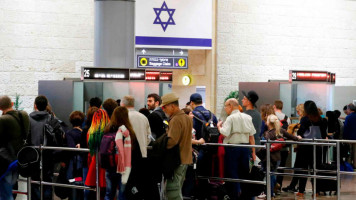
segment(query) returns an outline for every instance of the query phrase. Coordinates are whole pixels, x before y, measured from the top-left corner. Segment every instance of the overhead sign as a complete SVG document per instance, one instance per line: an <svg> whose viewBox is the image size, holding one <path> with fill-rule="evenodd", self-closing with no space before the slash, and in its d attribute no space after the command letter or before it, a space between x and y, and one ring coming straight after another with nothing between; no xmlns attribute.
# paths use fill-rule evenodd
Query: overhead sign
<svg viewBox="0 0 356 200"><path fill-rule="evenodd" d="M83 79L97 79L116 80L130 80L129 73L129 69L121 69L103 68L84 68L83 71Z"/></svg>
<svg viewBox="0 0 356 200"><path fill-rule="evenodd" d="M136 81L172 81L172 77L173 73L172 71L147 71L144 69L134 69L112 68L101 68L83 67L82 70L82 80L113 80Z"/></svg>
<svg viewBox="0 0 356 200"><path fill-rule="evenodd" d="M137 56L137 67L140 68L149 68L168 69L187 69L188 67L187 65L188 57L182 57L164 56Z"/></svg>
<svg viewBox="0 0 356 200"><path fill-rule="evenodd" d="M326 82L335 83L335 75L336 74L325 71L290 71L290 81L303 81L322 82Z"/></svg>
<svg viewBox="0 0 356 200"><path fill-rule="evenodd" d="M135 13L135 37L136 47L170 48L179 48L192 49L196 48L203 49L212 49L212 18L213 20L212 11L212 0L148 0L136 0Z"/></svg>

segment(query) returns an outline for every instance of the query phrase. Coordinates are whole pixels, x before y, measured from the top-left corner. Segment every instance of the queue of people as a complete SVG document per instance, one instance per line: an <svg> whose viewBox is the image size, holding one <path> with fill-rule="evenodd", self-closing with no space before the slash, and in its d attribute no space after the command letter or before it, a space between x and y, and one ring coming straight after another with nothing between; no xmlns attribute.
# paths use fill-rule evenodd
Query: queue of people
<svg viewBox="0 0 356 200"><path fill-rule="evenodd" d="M347 116L344 125L339 119L341 113L336 111L326 113L327 120L322 117L315 102L307 101L296 108L300 123L292 124L290 118L282 112L284 102L277 100L272 104L261 105L260 113L256 106L259 96L255 91L243 92L242 102L245 112L242 111L237 99L227 99L224 103L224 109L228 116L225 121L218 121L217 117L203 106L203 97L197 93L192 94L185 108L180 110L179 97L172 93L161 96L153 93L147 96L147 109L135 110L135 97L125 96L122 100L106 99L103 104L101 98L95 97L90 100L90 106L86 114L80 111L73 111L68 117L73 129L68 129L51 111L47 97L40 95L35 99L33 112L29 116L26 112L13 110L11 99L6 96L0 97L0 110L4 111L0 119L0 133L2 149L10 149L15 156L24 144L36 146L41 145L89 149L89 153L70 153L59 151L43 151L43 173L42 180L52 183L55 167L60 166L66 178L70 183L92 187L96 186L96 165L99 164L98 180L102 191L101 196L104 200L117 199L159 199L163 197L171 200L187 198L201 199L221 198L220 194L231 199L255 199L248 191L244 183L228 182L224 183L203 179L196 179L196 175L210 177L214 176L237 179L248 179L251 165L261 149L237 147L214 147L202 145L206 143L241 144L248 145L261 144L260 140L299 140L310 137L355 140L355 104L346 105ZM273 198L283 190L297 192L297 196L304 196L307 178L293 178L288 186L282 188L283 176L271 175L271 193ZM18 177L16 166L7 167L0 181L0 199L13 199L11 191ZM294 167L307 169L313 167L313 147L298 145ZM276 171L279 166L284 167L291 150L290 145L276 147L271 153L271 171ZM95 199L95 191L73 189L67 191L67 196L60 190L60 196L71 199ZM44 186L41 192L39 185L31 185L31 199L40 199L42 191L44 199L53 199L53 186ZM317 167L321 165L325 149L317 147ZM48 125L53 128L54 138L45 137L44 128ZM266 158L260 157L261 170L266 170ZM32 180L40 180L39 168L32 176ZM266 189L257 198L266 198ZM356 168L355 156L351 161ZM294 171L302 175L305 171ZM220 187L218 193L213 191ZM13 134L7 134L10 129ZM352 146L353 153L356 147Z"/></svg>

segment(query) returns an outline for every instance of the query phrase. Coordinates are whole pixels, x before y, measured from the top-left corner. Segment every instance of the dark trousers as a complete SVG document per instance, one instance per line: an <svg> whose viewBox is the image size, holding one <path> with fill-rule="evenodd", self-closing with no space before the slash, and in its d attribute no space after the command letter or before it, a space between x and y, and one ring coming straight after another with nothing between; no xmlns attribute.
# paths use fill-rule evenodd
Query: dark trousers
<svg viewBox="0 0 356 200"><path fill-rule="evenodd" d="M297 168L309 169L313 169L313 146L309 146L301 145L299 147L298 145L298 150L296 156L296 162L294 167ZM321 162L322 150L320 147L316 147L316 168L318 168L320 166ZM307 179L308 178L299 178L299 191L300 193L304 193L306 185ZM296 173L299 174L308 174L308 172L297 171Z"/></svg>
<svg viewBox="0 0 356 200"><path fill-rule="evenodd" d="M289 151L280 151L281 158L280 167L284 167L286 166L286 162L289 154ZM277 182L282 188L283 177L285 176L277 176ZM278 170L279 173L283 173L285 171L283 170Z"/></svg>
<svg viewBox="0 0 356 200"><path fill-rule="evenodd" d="M225 170L226 174L225 177L227 178L240 179L246 179L249 173L249 165L250 153L250 149L246 148L238 147L225 147ZM229 195L232 200L239 199L241 195L244 195L243 191L241 191L241 183L239 183L227 182L226 184L227 190Z"/></svg>

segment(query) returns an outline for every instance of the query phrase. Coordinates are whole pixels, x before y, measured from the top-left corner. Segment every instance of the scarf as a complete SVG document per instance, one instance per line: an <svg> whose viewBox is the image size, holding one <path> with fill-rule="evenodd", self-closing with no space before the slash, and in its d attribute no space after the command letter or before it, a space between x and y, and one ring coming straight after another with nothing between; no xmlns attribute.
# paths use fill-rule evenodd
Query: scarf
<svg viewBox="0 0 356 200"><path fill-rule="evenodd" d="M130 134L126 127L123 125L121 126L120 126L116 134L115 140L118 151L118 157L117 172L122 174L122 182L123 184L127 183L131 170L131 141Z"/></svg>

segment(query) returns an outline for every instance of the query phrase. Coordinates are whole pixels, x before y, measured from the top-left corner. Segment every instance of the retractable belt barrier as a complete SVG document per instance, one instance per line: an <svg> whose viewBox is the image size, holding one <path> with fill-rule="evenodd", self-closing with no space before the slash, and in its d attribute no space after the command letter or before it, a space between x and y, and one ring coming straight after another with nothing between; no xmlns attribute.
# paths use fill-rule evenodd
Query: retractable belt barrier
<svg viewBox="0 0 356 200"><path fill-rule="evenodd" d="M271 200L271 188L270 177L271 175L299 177L306 178L314 178L313 187L313 199L316 199L316 178L320 179L337 180L337 199L340 200L340 175L356 175L356 172L340 172L340 143L356 144L356 140L338 140L316 139L304 139L300 141L284 141L264 140L260 142L265 144L263 145L229 144L206 143L201 146L220 146L232 148L236 147L270 149L272 143L295 144L313 146L313 169L310 170L306 169L279 167L276 169L286 169L290 170L312 172L312 175L301 174L285 173L272 172L270 167L271 163L270 155L270 151L266 151L266 181L256 181L244 179L238 179L214 177L198 176L196 178L202 179L219 180L229 182L238 182L255 184L266 185L267 189L267 200ZM27 193L25 192L13 191L14 193L27 194L29 200L31 199L31 184L37 184L41 186L41 200L43 199L43 185L71 188L76 189L91 190L96 192L96 199L100 200L99 173L99 163L98 156L96 156L96 187L79 186L75 185L54 183L42 181L43 175L42 167L43 165L43 157L42 150L58 150L80 152L89 152L89 149L81 148L54 147L42 146L34 146L41 152L40 165L41 174L40 181L32 181L31 178L17 180L21 182L27 182ZM337 163L336 176L326 176L316 175L316 172L336 172L332 170L320 170L316 169L316 146L332 146L336 147Z"/></svg>

